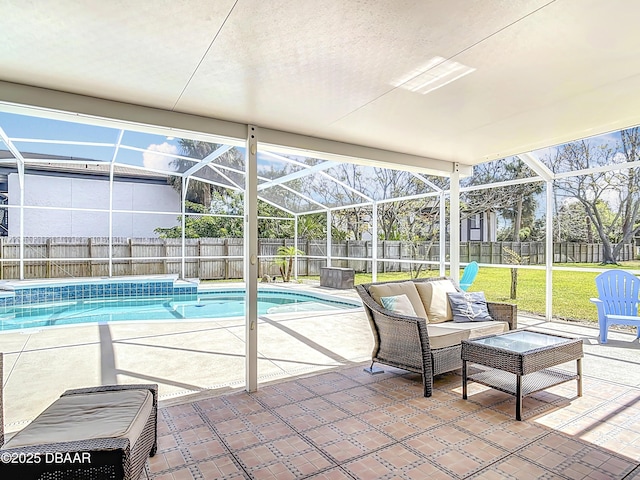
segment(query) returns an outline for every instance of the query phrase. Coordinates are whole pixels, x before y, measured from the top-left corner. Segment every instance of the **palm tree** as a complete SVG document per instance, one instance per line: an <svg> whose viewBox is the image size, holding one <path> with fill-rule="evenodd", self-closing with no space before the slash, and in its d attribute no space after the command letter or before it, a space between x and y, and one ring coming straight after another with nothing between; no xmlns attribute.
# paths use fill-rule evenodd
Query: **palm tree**
<svg viewBox="0 0 640 480"><path fill-rule="evenodd" d="M179 141L181 155L187 157L193 158L194 162L182 159L175 159L172 163L178 171L184 171L193 166L196 160L201 160L205 158L222 145L220 144L210 143L197 140L181 139ZM203 205L208 212L211 205L213 190L217 191L224 196L227 189L221 186L212 185L206 182L190 179L185 200L195 203ZM244 169L244 163L240 153L234 148L221 155L224 164L235 168ZM182 177L176 176L170 176L167 181L175 190L182 194Z"/></svg>
<svg viewBox="0 0 640 480"><path fill-rule="evenodd" d="M275 261L279 268L284 282L290 282L291 276L293 269L293 263L295 255L302 255L305 253L297 249L293 246L280 246L277 251L278 255Z"/></svg>

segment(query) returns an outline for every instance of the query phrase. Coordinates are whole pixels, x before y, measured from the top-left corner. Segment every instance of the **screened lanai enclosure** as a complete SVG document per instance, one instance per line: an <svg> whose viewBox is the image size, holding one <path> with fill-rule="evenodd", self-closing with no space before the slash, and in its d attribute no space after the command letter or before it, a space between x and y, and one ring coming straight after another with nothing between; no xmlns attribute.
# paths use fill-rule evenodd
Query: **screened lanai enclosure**
<svg viewBox="0 0 640 480"><path fill-rule="evenodd" d="M4 213L2 278L17 279L176 273L182 278L235 279L243 278L244 192L246 181L246 149L236 141L200 137L181 138L153 133L142 127L135 130L1 112L2 171L6 204L0 207ZM295 154L260 148L257 153L257 193L262 251L260 272L271 273L278 244L294 247L296 277L299 264L305 263L305 274L319 274L318 266L356 262L362 271L375 272L384 258L377 259L380 216L387 220L381 223L389 231L403 221L397 210L385 207L388 203L403 204L416 233L442 246L426 263L441 268L439 258L446 258L446 214L448 179L424 173L390 170L317 158L301 151ZM367 255L334 255L336 240L341 241L368 239ZM269 243L274 235L287 240ZM304 254L298 241L305 241Z"/></svg>
<svg viewBox="0 0 640 480"><path fill-rule="evenodd" d="M511 269L516 262L525 276L527 268L547 271L547 318L552 317L552 269L570 269L565 263L602 261L603 248L585 210L575 209L582 196L602 196L611 212L622 207L622 196L637 202L631 194L637 159L637 128L476 165L471 174L436 175L427 169L398 170L340 161L330 155L276 146L256 149L257 277L278 278L278 261L285 246L292 258L293 276L318 276L322 266L348 267L377 277L378 272L405 272L407 278L428 271L455 276L464 263L474 260L487 267ZM177 274L180 278L243 280L244 268L247 150L242 141L202 134L178 137L158 127L121 124L114 121L70 118L15 109L0 113L0 153L5 204L0 265L3 279L106 277L129 275ZM627 260L635 258L631 229L625 241L620 240L616 259Z"/></svg>

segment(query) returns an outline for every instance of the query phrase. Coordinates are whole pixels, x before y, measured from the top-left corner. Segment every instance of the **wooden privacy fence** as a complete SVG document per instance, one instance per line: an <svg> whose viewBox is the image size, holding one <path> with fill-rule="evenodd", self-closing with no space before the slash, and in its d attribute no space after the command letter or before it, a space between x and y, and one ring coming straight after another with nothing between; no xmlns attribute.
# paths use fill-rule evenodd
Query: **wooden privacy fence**
<svg viewBox="0 0 640 480"><path fill-rule="evenodd" d="M101 277L109 275L109 239L105 237L76 237L52 238L26 237L24 246L25 278ZM182 266L182 239L132 238L115 237L112 243L112 272L114 276L135 275L180 274ZM198 238L185 240L185 277L204 279L241 279L243 275L243 239ZM541 242L462 242L460 246L460 262L465 263L473 260L489 264L507 264L505 247L523 257L522 264L545 264L545 244ZM439 245L435 243L416 243L396 241L378 241L378 272L410 271L412 260L439 262ZM359 272L371 272L371 261L357 259L372 257L372 241L343 241L332 243L332 266L352 268ZM553 261L564 263L597 263L603 260L601 244L554 243ZM305 255L298 258L298 275L320 275L320 268L326 265L327 241L300 239L297 246ZM18 237L0 237L0 278L5 279L19 279L20 244ZM279 246L294 246L293 239L259 239L259 257L259 274L279 275L278 265L274 262ZM633 245L625 245L618 260L630 260L635 258Z"/></svg>

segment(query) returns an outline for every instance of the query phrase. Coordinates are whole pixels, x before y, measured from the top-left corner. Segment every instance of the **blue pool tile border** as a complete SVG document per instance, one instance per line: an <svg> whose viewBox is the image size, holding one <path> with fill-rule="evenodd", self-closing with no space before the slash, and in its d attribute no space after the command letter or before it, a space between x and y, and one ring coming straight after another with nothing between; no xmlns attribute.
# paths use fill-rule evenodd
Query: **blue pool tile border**
<svg viewBox="0 0 640 480"><path fill-rule="evenodd" d="M0 308L6 307L78 300L125 297L139 297L172 296L176 295L185 296L197 295L199 285L192 283L178 284L172 279L146 281L116 281L97 284L66 284L17 288L13 291L5 291L0 293Z"/></svg>

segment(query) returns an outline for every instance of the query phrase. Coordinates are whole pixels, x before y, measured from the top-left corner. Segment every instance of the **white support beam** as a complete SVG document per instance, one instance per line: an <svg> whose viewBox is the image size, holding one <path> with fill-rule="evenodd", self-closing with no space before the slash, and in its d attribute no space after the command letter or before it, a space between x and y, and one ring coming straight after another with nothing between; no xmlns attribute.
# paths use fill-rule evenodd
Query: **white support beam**
<svg viewBox="0 0 640 480"><path fill-rule="evenodd" d="M249 124L247 128L245 166L246 170L245 181L244 208L245 217L244 228L244 279L246 287L245 304L245 354L246 358L245 371L245 388L249 393L258 390L258 314L257 310L258 282L258 236L257 189L258 184L257 173L258 128Z"/></svg>
<svg viewBox="0 0 640 480"><path fill-rule="evenodd" d="M534 153L528 152L529 153L519 154L518 157L538 175L546 181L551 181L554 177L553 171L540 161Z"/></svg>
<svg viewBox="0 0 640 480"><path fill-rule="evenodd" d="M243 146L247 126L244 124L120 102L32 86L0 81L0 111L28 115L36 115L41 117L119 129L124 128L135 131L166 136L170 130L174 136L211 142L231 144L235 146Z"/></svg>
<svg viewBox="0 0 640 480"><path fill-rule="evenodd" d="M377 202L373 202L372 207L372 256L371 254L372 262L372 282L376 282L377 280L378 249L378 206Z"/></svg>
<svg viewBox="0 0 640 480"><path fill-rule="evenodd" d="M24 281L25 251L24 233L25 225L24 227L25 220L24 216L25 206L25 176L24 161L19 161L17 162L20 191L20 206L19 215L20 219L19 238L19 279Z"/></svg>
<svg viewBox="0 0 640 480"><path fill-rule="evenodd" d="M551 322L553 314L553 281L552 277L553 261L553 204L554 200L553 189L553 181L549 180L545 182L546 196L546 214L545 263L546 268L545 275L545 319Z"/></svg>
<svg viewBox="0 0 640 480"><path fill-rule="evenodd" d="M283 153L306 156L343 163L345 162L374 167L405 170L420 173L448 176L452 170L452 163L448 161L396 152L358 145L264 128L261 132L262 144L267 150ZM472 175L472 165L460 165L459 169L462 176Z"/></svg>
<svg viewBox="0 0 640 480"><path fill-rule="evenodd" d="M114 149L109 168L109 206L108 229L109 240L108 251L108 255L109 259L108 264L108 276L113 277L113 219L114 177L115 163L124 134L124 130L120 130L118 137L118 141Z"/></svg>
<svg viewBox="0 0 640 480"><path fill-rule="evenodd" d="M18 174L20 193L20 205L19 216L20 220L19 237L19 279L24 280L24 259L25 255L24 234L24 218L25 196L25 160L18 148L15 147L12 142L0 126L0 138L5 144L7 148L16 159Z"/></svg>
<svg viewBox="0 0 640 480"><path fill-rule="evenodd" d="M180 278L185 279L186 269L185 257L186 253L186 200L187 192L189 181L189 177L182 177L181 182L182 187L181 194L181 271Z"/></svg>
<svg viewBox="0 0 640 480"><path fill-rule="evenodd" d="M424 176L424 175L413 172L411 172L413 176L431 188L436 192L441 192L443 189L438 186Z"/></svg>
<svg viewBox="0 0 640 480"><path fill-rule="evenodd" d="M565 172L555 174L554 178L555 180L584 175L588 175L596 173L602 173L620 170L625 170L640 167L640 161L636 161L632 162L624 162L601 166L584 169Z"/></svg>
<svg viewBox="0 0 640 480"><path fill-rule="evenodd" d="M327 209L326 215L327 213L326 240L326 267L332 267L331 253L332 243L332 211Z"/></svg>
<svg viewBox="0 0 640 480"><path fill-rule="evenodd" d="M341 186L346 190L351 192L356 195L362 198L367 203L373 202L373 198L371 198L355 189L344 182L337 179L333 177L325 172L322 171L317 173L320 175L328 179L334 183Z"/></svg>
<svg viewBox="0 0 640 480"><path fill-rule="evenodd" d="M218 158L232 148L234 148L230 145L223 145L208 155L203 159L197 163L192 166L181 175L187 177L191 176L196 172L203 168L214 160Z"/></svg>
<svg viewBox="0 0 640 480"><path fill-rule="evenodd" d="M308 176L309 175L335 166L335 162L327 162L329 161L299 170L275 179L270 180L260 185L258 188L259 191L270 187L288 182L297 179Z"/></svg>
<svg viewBox="0 0 640 480"><path fill-rule="evenodd" d="M293 268L294 279L297 281L298 277L298 252L299 248L298 241L298 215L296 214L294 218L294 242L295 256Z"/></svg>
<svg viewBox="0 0 640 480"><path fill-rule="evenodd" d="M515 185L519 185L531 183L540 182L544 180L540 177L534 177L530 178L522 178L509 180L482 185L469 186L460 188L460 192L465 192L483 190L509 186Z"/></svg>
<svg viewBox="0 0 640 480"><path fill-rule="evenodd" d="M165 136L169 132L178 137L242 146L246 137L247 125L240 123L131 104L8 82L0 81L0 110L14 113L34 115L34 108L38 110L38 116L121 129L126 122L126 129ZM408 170L413 172L448 176L452 171L452 162L380 149L261 127L261 145L267 150L283 153L290 153L339 162L347 162L384 168ZM458 165L460 176L472 175L472 165Z"/></svg>
<svg viewBox="0 0 640 480"><path fill-rule="evenodd" d="M460 255L460 174L457 167L458 164L455 164L450 179L450 215L449 230L450 234L449 238L450 242L450 275L457 285L459 281Z"/></svg>
<svg viewBox="0 0 640 480"><path fill-rule="evenodd" d="M445 276L446 272L446 195L444 191L442 191L439 196L440 197L439 214L439 276Z"/></svg>

